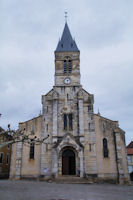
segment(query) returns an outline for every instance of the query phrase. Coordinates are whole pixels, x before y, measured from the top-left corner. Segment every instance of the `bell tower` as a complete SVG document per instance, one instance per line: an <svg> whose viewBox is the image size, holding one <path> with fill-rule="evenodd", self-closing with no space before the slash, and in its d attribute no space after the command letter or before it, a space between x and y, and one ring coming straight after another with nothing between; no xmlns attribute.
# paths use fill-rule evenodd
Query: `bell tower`
<svg viewBox="0 0 133 200"><path fill-rule="evenodd" d="M80 86L80 52L77 46L75 41L72 37L67 23L66 21L65 25L61 39L62 40L59 40L57 47L55 51L55 86Z"/></svg>

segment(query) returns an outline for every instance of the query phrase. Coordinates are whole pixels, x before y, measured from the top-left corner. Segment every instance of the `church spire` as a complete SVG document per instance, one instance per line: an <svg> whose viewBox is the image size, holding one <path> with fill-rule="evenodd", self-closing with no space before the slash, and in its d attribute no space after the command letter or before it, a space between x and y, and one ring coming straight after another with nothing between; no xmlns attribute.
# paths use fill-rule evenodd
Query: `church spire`
<svg viewBox="0 0 133 200"><path fill-rule="evenodd" d="M59 41L56 49L55 52L79 52L78 48L75 41L73 39L70 32L69 28L67 24L67 23L66 21L63 33L60 41Z"/></svg>

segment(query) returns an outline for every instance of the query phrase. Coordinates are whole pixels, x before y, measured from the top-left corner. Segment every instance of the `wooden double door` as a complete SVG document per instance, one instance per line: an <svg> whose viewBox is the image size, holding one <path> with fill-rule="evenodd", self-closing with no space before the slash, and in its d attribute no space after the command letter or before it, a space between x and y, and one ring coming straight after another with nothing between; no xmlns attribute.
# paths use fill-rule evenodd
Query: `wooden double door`
<svg viewBox="0 0 133 200"><path fill-rule="evenodd" d="M74 151L70 149L67 149L63 151L62 158L62 175L75 175L76 173L76 168L75 170L76 166L75 159L75 155Z"/></svg>

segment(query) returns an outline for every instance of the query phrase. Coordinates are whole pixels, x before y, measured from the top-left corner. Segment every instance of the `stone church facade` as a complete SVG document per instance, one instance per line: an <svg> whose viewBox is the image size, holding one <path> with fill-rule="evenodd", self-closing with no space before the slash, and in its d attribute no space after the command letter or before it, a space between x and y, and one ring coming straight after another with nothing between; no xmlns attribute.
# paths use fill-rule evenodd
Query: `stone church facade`
<svg viewBox="0 0 133 200"><path fill-rule="evenodd" d="M80 52L76 44L71 35L68 25L66 22L61 40L59 42L55 51L55 82L53 87L47 94L42 96L42 115L25 122L19 124L19 129L24 130L25 128L25 134L32 134L31 138L36 136L43 139L50 135L41 145L26 145L21 142L13 145L10 175L10 179L31 178L45 179L52 178L57 178L65 175L82 177L96 181L110 181L114 182L125 183L129 181L129 177L127 165L127 161L125 145L125 134L123 130L119 128L118 121L110 120L101 116L100 113L94 114L93 106L94 102L94 96L83 89L80 80Z"/></svg>

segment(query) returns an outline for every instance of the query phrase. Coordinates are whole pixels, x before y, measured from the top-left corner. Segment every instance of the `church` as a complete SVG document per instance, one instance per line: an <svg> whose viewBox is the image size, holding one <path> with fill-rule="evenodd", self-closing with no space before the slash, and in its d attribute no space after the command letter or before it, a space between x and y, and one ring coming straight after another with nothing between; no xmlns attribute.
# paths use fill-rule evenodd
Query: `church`
<svg viewBox="0 0 133 200"><path fill-rule="evenodd" d="M28 135L31 134L31 137L47 138L42 144L38 145L34 144L26 145L23 142L13 143L10 173L10 179L15 179L32 178L44 180L53 179L60 177L70 176L82 178L96 182L110 182L123 184L129 182L129 177L127 163L127 158L125 144L125 132L118 126L118 121L114 121L101 116L100 113L95 114L93 109L94 101L94 95L88 92L83 89L80 80L80 52L78 47L70 32L67 22L66 22L61 39L59 41L55 52L55 65L54 86L48 93L42 96L42 112L39 116L19 124L19 130L25 130L24 134Z"/></svg>

